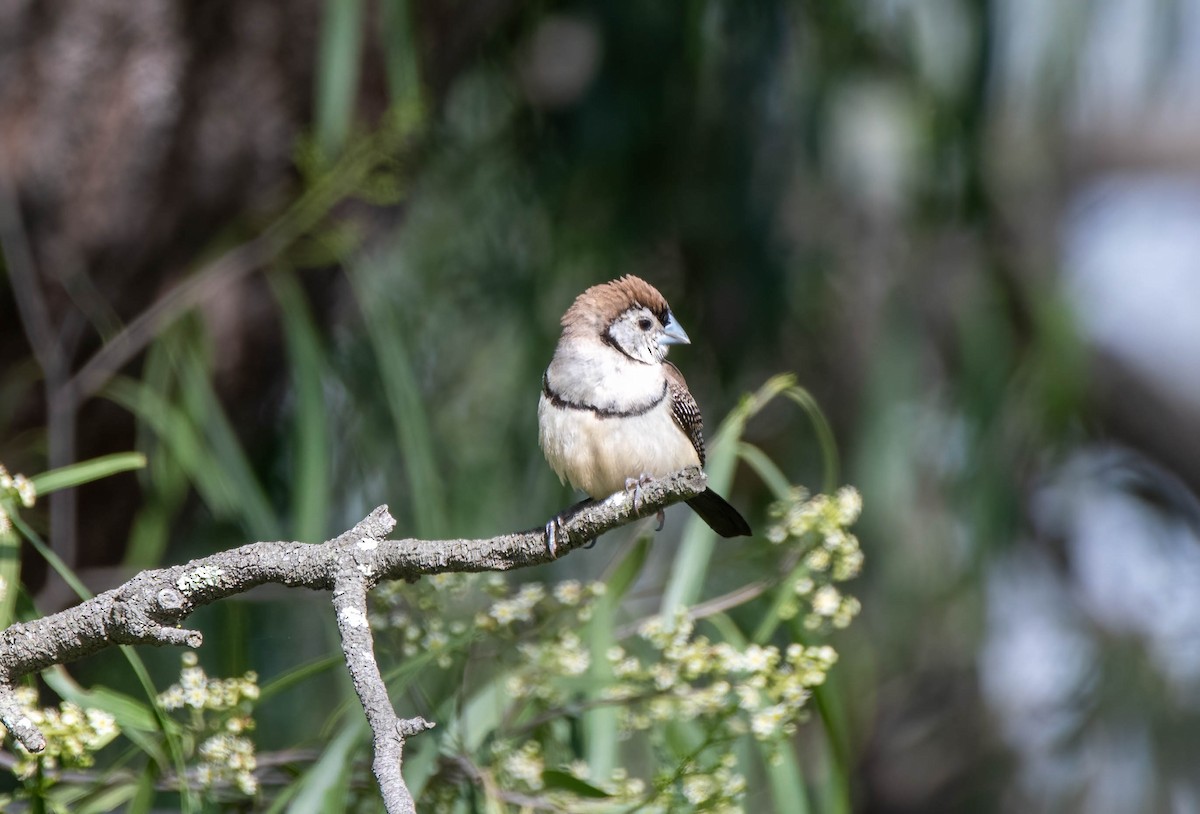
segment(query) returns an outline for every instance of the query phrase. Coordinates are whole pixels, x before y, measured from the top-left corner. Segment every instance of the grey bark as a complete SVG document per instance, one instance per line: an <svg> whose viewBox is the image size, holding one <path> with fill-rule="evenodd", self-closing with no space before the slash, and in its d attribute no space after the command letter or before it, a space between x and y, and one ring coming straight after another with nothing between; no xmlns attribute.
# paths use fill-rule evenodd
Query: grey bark
<svg viewBox="0 0 1200 814"><path fill-rule="evenodd" d="M382 580L415 580L422 576L447 572L501 571L551 562L543 528L474 540L386 540L396 523L383 505L346 532L320 545L297 542L257 542L174 566L142 572L120 586L66 610L39 619L17 623L0 632L0 720L20 743L35 753L45 748L45 738L16 702L13 686L21 677L56 664L64 664L116 644L184 645L195 648L203 644L200 632L180 625L197 608L266 583L330 591L347 668L373 733L375 758L373 766L388 813L416 811L401 774L402 749L407 738L435 726L422 718L401 718L394 712L376 662L367 611L367 593ZM562 515L557 538L560 557L609 530L703 492L707 480L700 469L690 468L641 486L636 504L631 493L621 492L606 499L577 506Z"/></svg>

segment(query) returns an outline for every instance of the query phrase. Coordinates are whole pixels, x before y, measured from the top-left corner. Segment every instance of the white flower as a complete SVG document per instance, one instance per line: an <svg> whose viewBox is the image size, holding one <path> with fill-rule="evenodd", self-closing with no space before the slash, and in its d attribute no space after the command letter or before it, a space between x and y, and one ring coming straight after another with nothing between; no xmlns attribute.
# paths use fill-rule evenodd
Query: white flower
<svg viewBox="0 0 1200 814"><path fill-rule="evenodd" d="M825 585L816 591L812 599L813 612L824 617L832 617L838 610L841 604L841 593L831 585Z"/></svg>
<svg viewBox="0 0 1200 814"><path fill-rule="evenodd" d="M545 597L545 588L539 583L529 583L522 586L515 599L520 604L530 609Z"/></svg>
<svg viewBox="0 0 1200 814"><path fill-rule="evenodd" d="M860 515L862 508L862 496L853 486L842 486L835 495L838 517L838 521L846 527L856 522Z"/></svg>
<svg viewBox="0 0 1200 814"><path fill-rule="evenodd" d="M581 675L587 671L590 665L590 655L579 647L574 648L564 648L558 655L558 662L559 668L564 675L571 676Z"/></svg>
<svg viewBox="0 0 1200 814"><path fill-rule="evenodd" d="M736 689L739 700L739 706L743 709L748 711L757 709L760 704L760 694L758 690L748 684L739 684Z"/></svg>
<svg viewBox="0 0 1200 814"><path fill-rule="evenodd" d="M658 663L651 668L650 673L654 681L656 687L660 690L664 690L670 687L676 682L677 676L674 670L669 666L662 663Z"/></svg>
<svg viewBox="0 0 1200 814"><path fill-rule="evenodd" d="M11 478L11 488L15 489L22 504L25 508L31 508L34 506L37 494L35 484L23 475L17 474Z"/></svg>
<svg viewBox="0 0 1200 814"><path fill-rule="evenodd" d="M489 615L501 626L507 626L520 617L521 611L512 600L498 600L489 611Z"/></svg>
<svg viewBox="0 0 1200 814"><path fill-rule="evenodd" d="M578 604L582 597L583 593L582 584L577 580L567 580L557 584L553 590L553 594L556 600L564 605L572 606Z"/></svg>
<svg viewBox="0 0 1200 814"><path fill-rule="evenodd" d="M770 738L779 732L786 718L787 711L785 705L779 704L764 709L755 714L751 720L751 731L760 740Z"/></svg>
<svg viewBox="0 0 1200 814"><path fill-rule="evenodd" d="M688 802L694 805L702 803L710 799L717 790L716 782L712 776L702 774L686 777L683 782L683 795Z"/></svg>
<svg viewBox="0 0 1200 814"><path fill-rule="evenodd" d="M638 633L642 638L652 642L656 639L662 636L665 631L665 625L661 616L655 616L647 619L639 626Z"/></svg>
<svg viewBox="0 0 1200 814"><path fill-rule="evenodd" d="M774 647L764 648L756 644L750 644L743 654L742 662L744 670L752 672L760 672L770 668L773 662L777 660L778 652Z"/></svg>
<svg viewBox="0 0 1200 814"><path fill-rule="evenodd" d="M829 551L823 548L814 548L805 558L805 563L810 570L817 571L824 571L828 569L831 563L832 559Z"/></svg>
<svg viewBox="0 0 1200 814"><path fill-rule="evenodd" d="M621 678L627 678L637 673L641 668L639 661L634 657L629 657L622 660L613 666L613 672L616 677Z"/></svg>
<svg viewBox="0 0 1200 814"><path fill-rule="evenodd" d="M544 762L538 751L537 743L529 743L518 751L511 753L504 761L504 768L514 779L525 782L530 788L539 789L543 786L542 775L544 771Z"/></svg>

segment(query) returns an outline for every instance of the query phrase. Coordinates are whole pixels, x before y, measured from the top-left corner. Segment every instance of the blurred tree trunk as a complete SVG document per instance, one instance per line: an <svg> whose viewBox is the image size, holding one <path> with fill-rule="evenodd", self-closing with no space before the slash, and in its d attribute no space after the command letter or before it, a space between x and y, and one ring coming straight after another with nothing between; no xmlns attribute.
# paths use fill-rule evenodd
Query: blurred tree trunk
<svg viewBox="0 0 1200 814"><path fill-rule="evenodd" d="M0 5L0 192L15 217L8 220L28 249L27 291L37 297L54 348L32 348L9 286L0 287L0 370L12 370L31 356L54 350L69 373L78 369L104 341L195 267L199 256L249 237L299 192L292 159L296 141L312 122L314 89L326 4L316 0L249 0L185 3L162 0L14 0ZM255 421L267 420L263 406L281 386L280 347L270 297L255 295L263 280L253 275L223 288L205 302L204 314L217 345L219 388L230 404L254 405ZM510 0L491 0L459 8L433 4L413 10L423 82L438 101L454 78L519 6ZM115 561L139 497L129 474L86 489L76 513L73 496L55 497L50 531L73 566ZM133 446L133 422L125 412L96 399L66 408L66 417L47 430L50 466ZM361 78L353 110L370 120L388 105L376 4L367 4ZM8 437L47 426L48 404L31 389L9 412ZM0 444L0 459L18 469L41 469L40 441ZM73 539L78 516L87 518L89 540L77 559Z"/></svg>

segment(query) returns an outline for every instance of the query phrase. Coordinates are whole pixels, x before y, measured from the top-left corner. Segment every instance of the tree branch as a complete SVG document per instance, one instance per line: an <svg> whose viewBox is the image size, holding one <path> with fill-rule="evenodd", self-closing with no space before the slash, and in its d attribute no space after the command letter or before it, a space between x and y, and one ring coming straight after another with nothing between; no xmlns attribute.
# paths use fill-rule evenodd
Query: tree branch
<svg viewBox="0 0 1200 814"><path fill-rule="evenodd" d="M399 771L405 739L434 726L422 718L402 719L395 714L379 671L367 618L366 593L381 581L399 579L414 581L422 576L447 572L499 571L552 562L543 528L478 540L387 540L396 523L383 505L351 529L321 545L292 542L257 542L174 566L142 572L120 586L57 614L13 625L0 632L0 720L24 747L35 753L45 748L45 739L20 708L12 693L19 678L55 664L64 664L117 644L202 645L201 632L182 628L180 623L198 608L265 583L330 591L347 667L374 735L374 768L388 813L414 811L413 802ZM561 556L610 530L703 492L707 481L700 469L690 468L643 485L635 508L632 493L620 492L602 501L587 501L560 515L557 555Z"/></svg>

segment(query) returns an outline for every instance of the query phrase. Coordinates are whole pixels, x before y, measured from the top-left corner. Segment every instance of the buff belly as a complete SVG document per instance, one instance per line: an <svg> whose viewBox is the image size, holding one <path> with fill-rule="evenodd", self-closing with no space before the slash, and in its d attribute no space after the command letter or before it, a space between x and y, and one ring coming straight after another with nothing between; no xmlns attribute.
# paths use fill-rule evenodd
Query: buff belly
<svg viewBox="0 0 1200 814"><path fill-rule="evenodd" d="M588 410L556 406L543 395L539 404L539 425L540 443L548 461L559 477L594 498L602 498L625 488L627 479L648 475L655 477L666 475L688 466L700 466L699 458L691 442L674 421L667 400L643 415L624 417L602 417Z"/></svg>

